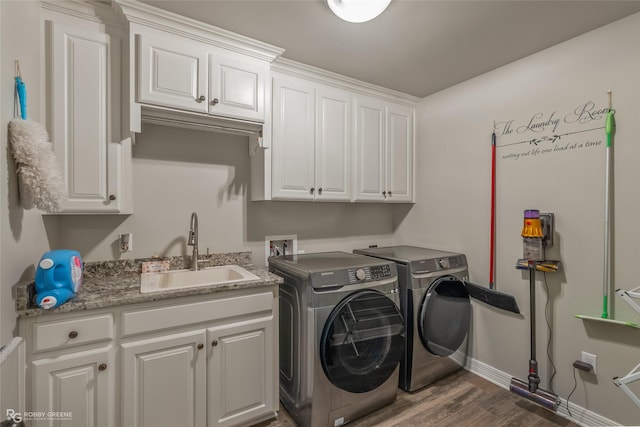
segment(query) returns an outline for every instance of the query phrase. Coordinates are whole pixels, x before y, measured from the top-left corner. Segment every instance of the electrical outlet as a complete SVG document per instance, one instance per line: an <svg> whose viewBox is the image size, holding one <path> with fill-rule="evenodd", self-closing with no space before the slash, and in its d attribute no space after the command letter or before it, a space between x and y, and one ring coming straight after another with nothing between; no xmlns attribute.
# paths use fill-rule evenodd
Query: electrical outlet
<svg viewBox="0 0 640 427"><path fill-rule="evenodd" d="M596 355L582 351L581 356L581 361L590 364L592 367L592 371L595 375L597 372L596 367L597 357Z"/></svg>
<svg viewBox="0 0 640 427"><path fill-rule="evenodd" d="M133 235L132 233L126 233L124 234L120 234L119 237L119 249L121 253L128 252L132 251Z"/></svg>

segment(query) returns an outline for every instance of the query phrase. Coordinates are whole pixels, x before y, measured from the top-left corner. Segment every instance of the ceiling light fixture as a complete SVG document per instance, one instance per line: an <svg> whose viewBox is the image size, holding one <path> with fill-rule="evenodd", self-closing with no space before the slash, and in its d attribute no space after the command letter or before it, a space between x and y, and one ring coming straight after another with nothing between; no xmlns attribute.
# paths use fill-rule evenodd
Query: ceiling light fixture
<svg viewBox="0 0 640 427"><path fill-rule="evenodd" d="M340 18L346 21L354 23L360 23L369 21L375 18L383 12L387 8L391 1L392 0L326 0L331 10Z"/></svg>

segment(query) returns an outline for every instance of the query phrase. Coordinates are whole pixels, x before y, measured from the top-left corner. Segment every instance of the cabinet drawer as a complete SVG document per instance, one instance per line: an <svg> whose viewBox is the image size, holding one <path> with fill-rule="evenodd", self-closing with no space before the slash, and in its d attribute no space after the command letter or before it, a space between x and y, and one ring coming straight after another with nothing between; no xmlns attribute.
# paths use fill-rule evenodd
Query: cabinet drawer
<svg viewBox="0 0 640 427"><path fill-rule="evenodd" d="M113 318L111 314L104 314L90 317L40 323L36 323L33 327L34 343L34 352L39 352L49 350L58 349L113 339Z"/></svg>
<svg viewBox="0 0 640 427"><path fill-rule="evenodd" d="M124 337L140 333L204 322L213 321L230 317L273 310L273 293L269 291L257 294L247 295L208 301L162 307L149 309L128 311L122 314L122 333Z"/></svg>

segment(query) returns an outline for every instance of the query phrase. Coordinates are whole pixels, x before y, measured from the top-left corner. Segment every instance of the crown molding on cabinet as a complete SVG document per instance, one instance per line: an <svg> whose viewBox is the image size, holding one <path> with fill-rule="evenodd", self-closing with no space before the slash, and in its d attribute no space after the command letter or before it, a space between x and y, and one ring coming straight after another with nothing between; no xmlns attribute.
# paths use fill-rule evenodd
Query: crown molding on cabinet
<svg viewBox="0 0 640 427"><path fill-rule="evenodd" d="M124 20L116 14L111 6L97 2L89 2L81 0L67 0L63 1L55 0L41 0L40 5L42 9L60 13L85 20L116 27L120 27L122 29L126 28Z"/></svg>
<svg viewBox="0 0 640 427"><path fill-rule="evenodd" d="M198 113L180 114L170 109L157 106L152 107L146 106L142 106L141 113L141 118L142 122L147 123L191 129L215 131L231 134L247 136L253 136L261 132L263 127L263 123L254 122L226 117L216 117L211 115Z"/></svg>
<svg viewBox="0 0 640 427"><path fill-rule="evenodd" d="M320 68L309 65L285 58L280 57L271 64L271 72L278 72L316 82L317 83L326 84L353 92L368 96L375 94L376 97L382 98L388 101L399 103L412 107L416 107L422 99L417 97L376 85L358 80Z"/></svg>
<svg viewBox="0 0 640 427"><path fill-rule="evenodd" d="M284 49L239 34L170 12L133 0L115 0L114 4L118 6L128 21L140 24L172 34L188 38L263 60L272 61L283 53Z"/></svg>

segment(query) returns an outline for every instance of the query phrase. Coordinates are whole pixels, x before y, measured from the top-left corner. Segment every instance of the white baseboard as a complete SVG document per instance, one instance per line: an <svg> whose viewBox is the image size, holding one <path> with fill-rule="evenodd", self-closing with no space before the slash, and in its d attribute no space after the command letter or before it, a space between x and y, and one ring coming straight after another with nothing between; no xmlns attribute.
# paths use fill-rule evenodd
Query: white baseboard
<svg viewBox="0 0 640 427"><path fill-rule="evenodd" d="M587 427L610 426L619 426L619 424L587 409L570 402L569 407L571 411L571 416L567 410L567 401L561 397L561 402L557 414L579 425ZM511 382L512 375L497 369L483 362L467 357L465 369L503 388L508 390Z"/></svg>

